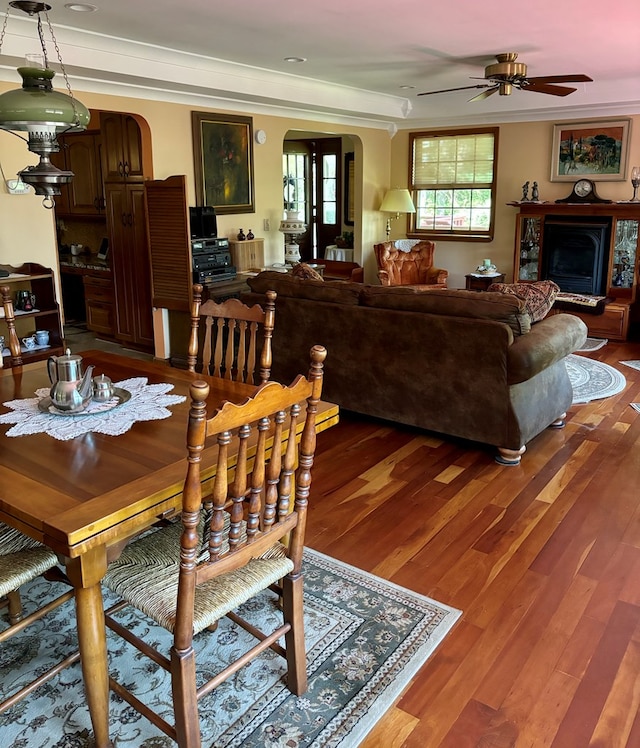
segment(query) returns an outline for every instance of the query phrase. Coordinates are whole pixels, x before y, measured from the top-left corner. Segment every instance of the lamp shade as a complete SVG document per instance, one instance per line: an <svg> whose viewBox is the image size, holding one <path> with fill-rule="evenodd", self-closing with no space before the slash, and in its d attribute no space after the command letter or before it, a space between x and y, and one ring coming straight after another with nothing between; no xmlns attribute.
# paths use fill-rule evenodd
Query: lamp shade
<svg viewBox="0 0 640 748"><path fill-rule="evenodd" d="M407 189L399 188L394 188L387 191L380 207L380 211L394 213L415 213L416 211L410 194Z"/></svg>
<svg viewBox="0 0 640 748"><path fill-rule="evenodd" d="M91 116L84 105L66 94L53 90L51 81L55 74L53 70L22 67L17 70L23 79L22 88L9 91L0 95L0 128L5 130L26 131L30 133L45 132L51 137L58 133L69 130L85 130Z"/></svg>

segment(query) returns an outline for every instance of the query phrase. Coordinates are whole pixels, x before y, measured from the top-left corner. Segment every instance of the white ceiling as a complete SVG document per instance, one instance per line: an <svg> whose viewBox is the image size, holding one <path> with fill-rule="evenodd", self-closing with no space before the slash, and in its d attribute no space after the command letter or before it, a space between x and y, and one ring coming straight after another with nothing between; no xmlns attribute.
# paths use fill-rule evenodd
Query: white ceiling
<svg viewBox="0 0 640 748"><path fill-rule="evenodd" d="M61 1L54 0L49 15L73 88L179 101L208 106L332 118L339 112L342 118L387 128L542 119L616 115L640 112L640 4L635 0L614 0L610 3L593 0L536 0L530 3L501 0L431 0L324 0L318 3L253 0L91 0L99 9L92 13L70 12ZM593 78L593 83L576 83L577 91L565 98L519 90L508 97L494 95L483 101L468 103L475 90L419 97L418 92L475 84L496 53L517 51L530 76L583 73ZM0 59L0 78L17 81L15 70L25 52L38 51L34 24L22 12L11 9ZM287 55L307 58L303 65L284 62ZM49 59L56 61L55 49L47 42Z"/></svg>

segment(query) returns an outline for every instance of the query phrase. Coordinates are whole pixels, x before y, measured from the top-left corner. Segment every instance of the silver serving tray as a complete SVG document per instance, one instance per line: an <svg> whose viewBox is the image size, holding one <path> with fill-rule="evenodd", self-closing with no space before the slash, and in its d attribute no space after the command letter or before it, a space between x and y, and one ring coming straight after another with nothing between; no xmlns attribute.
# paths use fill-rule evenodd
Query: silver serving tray
<svg viewBox="0 0 640 748"><path fill-rule="evenodd" d="M113 397L118 399L112 403L101 403L103 406L108 404L110 407L89 411L86 409L79 411L66 411L58 409L53 405L51 398L47 396L38 402L38 407L41 412L52 414L57 416L72 417L80 417L92 415L99 415L107 413L125 403L131 398L131 393L127 390L115 387ZM93 400L89 402L97 402Z"/></svg>

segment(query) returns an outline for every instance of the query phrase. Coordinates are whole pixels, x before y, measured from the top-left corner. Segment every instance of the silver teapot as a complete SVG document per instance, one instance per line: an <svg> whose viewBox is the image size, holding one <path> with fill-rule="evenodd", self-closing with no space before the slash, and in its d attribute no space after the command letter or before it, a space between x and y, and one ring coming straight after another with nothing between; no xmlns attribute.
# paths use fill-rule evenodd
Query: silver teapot
<svg viewBox="0 0 640 748"><path fill-rule="evenodd" d="M67 412L77 412L83 410L92 399L93 391L91 376L94 366L87 367L86 371L82 375L82 356L74 355L67 348L65 355L48 357L48 373L52 386L50 390L50 394L52 405L59 410Z"/></svg>

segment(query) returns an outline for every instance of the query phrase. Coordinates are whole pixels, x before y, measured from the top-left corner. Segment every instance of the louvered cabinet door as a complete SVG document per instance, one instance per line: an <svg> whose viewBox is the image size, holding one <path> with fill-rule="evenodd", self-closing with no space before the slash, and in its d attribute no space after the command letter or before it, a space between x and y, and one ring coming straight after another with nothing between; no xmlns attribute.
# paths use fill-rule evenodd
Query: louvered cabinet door
<svg viewBox="0 0 640 748"><path fill-rule="evenodd" d="M189 311L192 293L192 263L186 194L186 183L184 175L170 177L165 180L150 180L145 182L148 239L150 255L152 298L154 307L177 311Z"/></svg>

